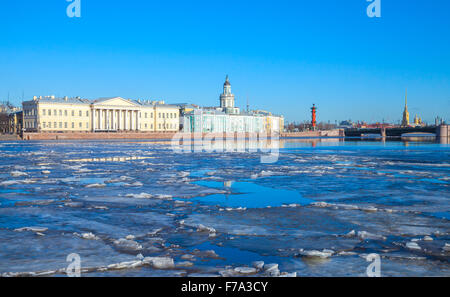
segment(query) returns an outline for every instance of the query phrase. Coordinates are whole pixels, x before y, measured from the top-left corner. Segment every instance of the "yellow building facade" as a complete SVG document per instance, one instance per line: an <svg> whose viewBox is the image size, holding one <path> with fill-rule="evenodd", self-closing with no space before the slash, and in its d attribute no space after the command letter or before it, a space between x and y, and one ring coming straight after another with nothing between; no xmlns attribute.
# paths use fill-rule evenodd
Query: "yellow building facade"
<svg viewBox="0 0 450 297"><path fill-rule="evenodd" d="M175 132L179 130L179 107L165 104L162 102L146 101L125 99L120 97L102 98L94 101L78 98L56 98L51 96L49 97L34 97L32 101L23 102L23 124L25 131L30 132L121 132L130 131L153 132Z"/></svg>

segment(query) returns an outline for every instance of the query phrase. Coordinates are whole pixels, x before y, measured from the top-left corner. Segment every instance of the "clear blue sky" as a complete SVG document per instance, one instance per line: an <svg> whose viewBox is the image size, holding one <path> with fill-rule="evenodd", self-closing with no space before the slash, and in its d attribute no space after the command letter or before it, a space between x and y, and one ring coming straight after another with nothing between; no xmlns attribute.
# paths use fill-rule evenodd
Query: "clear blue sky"
<svg viewBox="0 0 450 297"><path fill-rule="evenodd" d="M309 109L314 102L319 106L318 121L338 120L399 121L403 110L405 89L408 88L409 106L412 117L417 113L431 123L437 114L450 122L450 0L382 0L382 18L372 19L367 17L366 8L369 3L364 0L276 0L269 1L233 0L224 1L208 0L160 1L145 0L81 0L82 17L70 19L66 15L66 8L69 3L64 0L2 0L0 4L0 101L5 100L9 91L12 102L20 103L23 91L27 100L34 95L80 96L90 98L109 96L120 96L128 98L163 99L170 103L186 102L209 106L217 105L225 76L229 74L238 107L244 107L248 96L252 108L266 109L285 116L288 121L301 121L311 118Z"/></svg>

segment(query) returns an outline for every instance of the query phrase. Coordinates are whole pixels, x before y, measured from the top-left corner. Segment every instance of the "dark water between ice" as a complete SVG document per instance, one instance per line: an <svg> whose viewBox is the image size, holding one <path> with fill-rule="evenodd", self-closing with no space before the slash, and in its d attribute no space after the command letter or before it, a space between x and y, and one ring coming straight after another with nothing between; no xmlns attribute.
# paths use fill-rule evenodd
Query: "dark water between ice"
<svg viewBox="0 0 450 297"><path fill-rule="evenodd" d="M280 273L295 273L299 276L366 276L367 254L376 253L381 256L381 271L383 276L450 276L450 145L431 142L416 142L346 141L330 140L282 140L278 163L261 164L260 153L174 153L169 143L133 141L52 142L0 142L0 275L17 272L47 272L51 275L64 275L54 271L67 267L66 256L72 253L80 254L82 267L93 268L85 276L159 276L226 275L235 267L251 266L253 261L279 264ZM174 259L174 267L159 269L146 264L135 268L124 265L121 270L102 268L112 264L138 260L139 253L144 257L165 257ZM306 256L325 249L324 257Z"/></svg>

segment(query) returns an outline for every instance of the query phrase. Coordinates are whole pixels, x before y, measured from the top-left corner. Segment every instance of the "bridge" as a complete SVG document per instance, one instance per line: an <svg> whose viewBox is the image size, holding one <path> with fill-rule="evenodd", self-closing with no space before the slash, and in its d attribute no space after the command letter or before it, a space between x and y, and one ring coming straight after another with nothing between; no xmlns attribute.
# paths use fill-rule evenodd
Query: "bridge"
<svg viewBox="0 0 450 297"><path fill-rule="evenodd" d="M425 127L406 127L388 128L358 129L351 128L345 130L345 137L359 137L370 134L377 134L382 136L391 137L400 137L404 134L432 133L437 135L441 135L440 130L441 126L429 126Z"/></svg>

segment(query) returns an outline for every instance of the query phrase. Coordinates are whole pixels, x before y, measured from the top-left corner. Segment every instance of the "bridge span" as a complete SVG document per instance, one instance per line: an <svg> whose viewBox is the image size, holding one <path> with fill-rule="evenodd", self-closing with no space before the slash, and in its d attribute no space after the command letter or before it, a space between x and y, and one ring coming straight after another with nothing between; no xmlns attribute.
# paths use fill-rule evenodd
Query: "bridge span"
<svg viewBox="0 0 450 297"><path fill-rule="evenodd" d="M364 129L345 129L345 137L360 137L365 135L376 134L383 136L390 137L400 137L405 134L424 133L429 133L436 134L437 137L448 137L448 129L448 125L444 125L440 126L415 127L413 127L382 128ZM447 131L447 133L442 133L442 131ZM447 127L447 128L443 129L441 127Z"/></svg>

